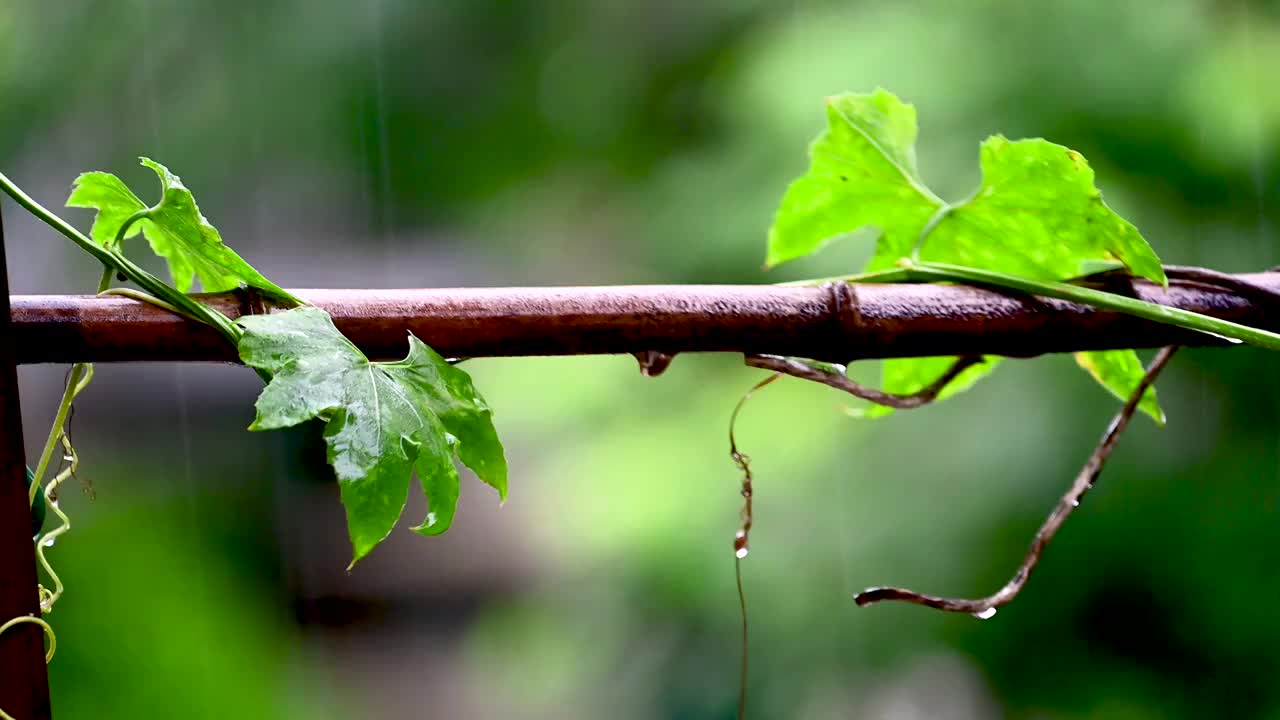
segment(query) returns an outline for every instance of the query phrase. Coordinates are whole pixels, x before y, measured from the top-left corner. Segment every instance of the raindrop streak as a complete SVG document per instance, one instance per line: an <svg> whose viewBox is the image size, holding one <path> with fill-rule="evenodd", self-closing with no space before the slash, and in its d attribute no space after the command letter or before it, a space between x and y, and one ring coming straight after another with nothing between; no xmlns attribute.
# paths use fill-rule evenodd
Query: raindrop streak
<svg viewBox="0 0 1280 720"><path fill-rule="evenodd" d="M396 266L395 240L392 236L393 212L391 167L392 159L386 120L387 106L384 36L384 4L382 0L376 0L369 4L369 21L373 44L372 51L372 65L374 101L372 124L376 135L377 164L376 177L371 179L377 182L377 208L368 208L370 213L377 213L376 223L383 257L384 276L390 276ZM365 162L373 162L371 158Z"/></svg>
<svg viewBox="0 0 1280 720"><path fill-rule="evenodd" d="M980 612L972 613L972 617L982 620L986 620L994 617L997 613L997 608L992 607Z"/></svg>

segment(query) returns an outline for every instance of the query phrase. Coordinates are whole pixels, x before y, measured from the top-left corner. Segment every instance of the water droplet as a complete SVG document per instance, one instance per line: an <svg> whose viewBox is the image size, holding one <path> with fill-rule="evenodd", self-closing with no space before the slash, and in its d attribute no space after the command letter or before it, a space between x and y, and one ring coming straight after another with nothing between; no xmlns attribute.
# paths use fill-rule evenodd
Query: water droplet
<svg viewBox="0 0 1280 720"><path fill-rule="evenodd" d="M748 556L749 551L747 547L743 546L736 549L735 552L735 558L742 559Z"/></svg>
<svg viewBox="0 0 1280 720"><path fill-rule="evenodd" d="M53 547L55 544L56 538L52 537L49 537L43 540L42 539L42 544L46 547Z"/></svg>
<svg viewBox="0 0 1280 720"><path fill-rule="evenodd" d="M1072 500L1072 507L1078 507L1080 503L1081 502L1078 499Z"/></svg>
<svg viewBox="0 0 1280 720"><path fill-rule="evenodd" d="M997 613L997 608L991 607L979 612L973 613L972 616L981 620L986 620L994 617Z"/></svg>
<svg viewBox="0 0 1280 720"><path fill-rule="evenodd" d="M1209 331L1201 331L1206 334L1230 344L1236 345L1244 343L1239 339L1230 337Z"/></svg>

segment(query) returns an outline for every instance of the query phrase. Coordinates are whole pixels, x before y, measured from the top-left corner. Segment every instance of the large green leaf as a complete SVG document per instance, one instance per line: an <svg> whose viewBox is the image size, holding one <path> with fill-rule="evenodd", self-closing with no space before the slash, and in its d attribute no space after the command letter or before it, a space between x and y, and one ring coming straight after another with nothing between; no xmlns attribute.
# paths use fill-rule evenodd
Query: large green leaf
<svg viewBox="0 0 1280 720"><path fill-rule="evenodd" d="M1120 261L1135 275L1163 284L1167 282L1158 257L1137 231L1103 202L1101 193L1094 184L1094 173L1080 153L1042 139L1012 141L998 135L983 142L980 153L983 182L970 198L953 206L935 223L922 243L920 259L999 271L1032 279L1063 280L1075 277L1101 259ZM909 255L916 242L915 236L907 244L881 239L868 270L887 269Z"/></svg>
<svg viewBox="0 0 1280 720"><path fill-rule="evenodd" d="M927 220L944 203L926 189L918 175L915 162L916 110L886 91L879 90L869 95L847 94L827 99L828 128L810 146L810 170L788 187L769 234L767 264L771 266L813 253L828 241L865 227L877 227L889 247L909 249Z"/></svg>
<svg viewBox="0 0 1280 720"><path fill-rule="evenodd" d="M432 536L448 529L456 508L459 480L453 460L456 449L462 461L505 498L508 467L488 409L466 373L446 361L411 334L407 358L391 363L371 362L337 330L326 312L307 306L275 314L240 318L246 332L239 346L240 358L248 365L268 371L273 377L256 402L257 416L250 430L265 430L291 426L315 418L324 418L329 460L339 481L354 553L353 564L385 538L396 524L405 506L412 470L416 470L429 505L427 519L413 530Z"/></svg>
<svg viewBox="0 0 1280 720"><path fill-rule="evenodd" d="M223 243L218 232L201 213L192 194L175 175L162 165L143 157L141 163L154 171L161 181L163 193L159 204L148 207L117 176L102 172L84 173L78 177L67 206L98 209L92 231L92 238L105 246L112 246L120 229L131 216L143 211L144 216L128 228L127 236L133 236L140 230L147 238L153 251L167 261L176 288L184 293L190 291L196 278L208 292L226 291L244 284L284 299L301 302L266 278Z"/></svg>
<svg viewBox="0 0 1280 720"><path fill-rule="evenodd" d="M1167 282L1158 258L1135 228L1104 204L1091 168L1080 154L1042 139L1012 141L997 135L981 145L982 185L967 199L952 206L926 188L916 169L914 151L916 128L914 109L883 89L870 94L844 94L827 100L828 127L810 146L810 170L787 189L769 234L767 261L771 265L811 254L829 241L859 229L873 228L877 231L875 251L865 270L869 272L891 268L918 250L920 259L986 269L1039 280L1067 280L1102 262L1119 262L1133 274L1163 284ZM883 389L897 393L911 393L933 382L950 364L949 358L886 360ZM1136 386L1143 373L1132 351L1119 351L1097 367L1085 365L1106 388L1122 396ZM971 385L996 365L991 361L967 370L941 398ZM1162 420L1153 394L1142 409Z"/></svg>

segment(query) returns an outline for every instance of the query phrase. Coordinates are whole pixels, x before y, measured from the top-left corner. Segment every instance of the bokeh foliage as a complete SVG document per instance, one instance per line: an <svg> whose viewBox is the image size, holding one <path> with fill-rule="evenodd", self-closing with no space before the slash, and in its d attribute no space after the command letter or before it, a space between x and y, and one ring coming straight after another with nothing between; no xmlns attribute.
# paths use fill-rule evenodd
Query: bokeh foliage
<svg viewBox="0 0 1280 720"><path fill-rule="evenodd" d="M945 197L962 197L976 182L977 138L1043 136L1087 155L1110 204L1139 227L1164 260L1245 272L1275 265L1280 173L1280 8L1269 2L823 2L408 2L16 0L0 5L0 167L52 204L82 169L112 170L139 187L150 181L132 158L145 153L179 172L231 245L286 287L780 281L859 268L867 244L835 244L815 258L763 274L765 232L787 181L804 171L806 142L823 126L822 97L845 90L889 88L921 109L920 170ZM138 717L177 701L167 717L312 717L331 689L367 717L433 707L445 716L729 718L734 710L737 648L730 545L740 498L724 435L729 409L757 376L728 357L680 357L660 380L642 380L629 358L475 361L469 365L511 454L511 499L493 514L465 495L451 535L378 550L353 576L318 582L313 568L344 566L341 517L311 512L307 492L336 505L308 435L248 436L254 377L228 369L102 368L73 429L99 500L68 499L76 525L52 553L70 587L55 616L60 652L52 667L56 707L67 717ZM786 382L761 394L745 412L739 438L756 463L757 523L746 568L753 627L753 704L758 717L1111 718L1280 717L1280 623L1271 607L1280 593L1278 361L1259 350L1185 352L1160 384L1169 426L1134 425L1101 483L1050 550L1024 596L987 623L902 607L854 608L849 593L885 582L945 593L985 593L1005 579L1036 526L1100 433L1115 402L1062 358L1009 362L997 377L947 404L871 422L848 419L833 392ZM96 272L51 235L6 213L10 266L17 292L84 291ZM24 369L28 445L39 442L60 370ZM388 639L438 649L439 665L406 664ZM479 581L456 568L476 566L485 546L512 558ZM353 617L322 612L333 596L364 608Z"/></svg>

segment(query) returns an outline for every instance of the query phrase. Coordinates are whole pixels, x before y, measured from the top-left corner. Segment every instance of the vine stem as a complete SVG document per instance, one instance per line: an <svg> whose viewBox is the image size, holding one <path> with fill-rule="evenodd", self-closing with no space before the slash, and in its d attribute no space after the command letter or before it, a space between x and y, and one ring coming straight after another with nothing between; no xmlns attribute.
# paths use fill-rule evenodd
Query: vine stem
<svg viewBox="0 0 1280 720"><path fill-rule="evenodd" d="M967 613L983 620L995 615L997 609L1013 601L1023 589L1050 542L1098 479L1120 436L1134 415L1143 396L1177 351L1177 346L1168 346L1159 351L1125 404L1108 426L1095 448L1069 488L1055 506L1036 533L1021 563L1010 579L995 593L979 599L952 598L930 595L903 588L891 587L870 588L854 596L855 603L860 606L886 601L900 601L922 605L943 611Z"/></svg>
<svg viewBox="0 0 1280 720"><path fill-rule="evenodd" d="M736 439L736 424L743 407L756 392L780 379L783 373L775 372L751 387L739 400L730 416L728 435L731 459L742 474L740 493L743 498L742 524L733 541L736 583L741 623L741 654L739 686L738 720L745 720L747 708L747 691L749 675L749 629L742 570L742 562L749 554L749 537L754 518L753 507L754 489L750 458L739 450Z"/></svg>
<svg viewBox="0 0 1280 720"><path fill-rule="evenodd" d="M50 626L44 619L33 616L28 615L10 619L0 626L0 634L19 624L26 623L36 624L42 627L50 641L50 646L46 653L46 662L50 661L55 654L56 646L56 637ZM0 709L0 717L6 718L10 717Z"/></svg>
<svg viewBox="0 0 1280 720"><path fill-rule="evenodd" d="M768 355L750 355L745 357L745 365L768 370L827 385L878 405L899 409L914 409L934 402L945 388L967 369L985 362L981 356L959 356L948 370L927 386L911 393L895 394L864 386L849 379L844 373L844 368L811 360Z"/></svg>
<svg viewBox="0 0 1280 720"><path fill-rule="evenodd" d="M71 529L70 517L59 507L56 492L63 481L74 476L79 464L78 455L65 432L61 433L61 442L64 447L68 461L68 466L47 484L44 491L47 506L58 517L60 524L55 528L39 538L36 547L36 553L39 563L53 582L54 588L51 592L41 586L41 611L47 613L51 611L54 605L64 592L65 586L45 556L45 548L52 547L57 538ZM88 376L84 382L88 383Z"/></svg>
<svg viewBox="0 0 1280 720"><path fill-rule="evenodd" d="M815 285L836 280L855 283L952 282L1017 291L1039 296L1059 299L1134 316L1272 350L1280 350L1280 334L1215 318L1202 314L1069 283L1033 280L994 271L941 263L902 259L898 268L867 274L808 280L787 285Z"/></svg>
<svg viewBox="0 0 1280 720"><path fill-rule="evenodd" d="M93 241L61 218L41 205L23 191L6 176L0 172L0 188L22 207L73 242L105 266L118 272L147 292L207 324L211 325L226 337L233 345L237 345L244 331L223 314L196 301L187 295L168 285L127 258L115 247L108 249ZM134 216L129 220L141 219Z"/></svg>
<svg viewBox="0 0 1280 720"><path fill-rule="evenodd" d="M56 649L56 635L48 622L41 618L31 615L25 615L8 620L0 625L0 635L19 624L28 623L37 625L42 628L49 642L49 646L46 652L46 664L52 660ZM0 720L16 720L13 716L0 709Z"/></svg>
<svg viewBox="0 0 1280 720"><path fill-rule="evenodd" d="M72 366L65 386L64 391L34 473L35 480L29 490L29 503L33 505L41 487L55 448L63 432L68 414L75 396L84 389L92 375L92 365L88 363L77 363ZM103 293L109 289L113 272L112 268L105 267L96 292Z"/></svg>

